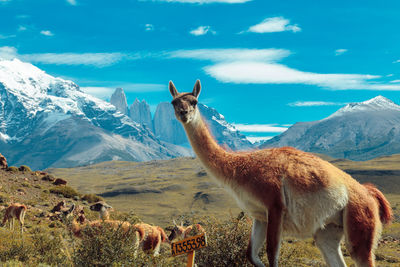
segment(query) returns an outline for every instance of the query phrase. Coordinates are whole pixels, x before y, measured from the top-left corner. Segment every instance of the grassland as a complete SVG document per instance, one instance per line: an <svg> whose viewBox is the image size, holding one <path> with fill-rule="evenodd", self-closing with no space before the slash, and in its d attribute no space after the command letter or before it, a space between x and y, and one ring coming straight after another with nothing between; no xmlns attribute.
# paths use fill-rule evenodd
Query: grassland
<svg viewBox="0 0 400 267"><path fill-rule="evenodd" d="M96 193L102 196L116 209L111 216L115 219L127 220L133 223L142 220L148 223L160 225L165 229L171 229L172 219L181 220L187 223L200 222L207 231L209 246L197 252L196 261L199 266L249 266L245 258L245 252L252 221L245 215L241 214L233 199L209 177L195 158L181 158L172 160L139 163L129 162L106 162L96 165L67 169L53 169L48 171L57 177L67 179L69 187L56 187L40 175L30 172L0 170L0 218L3 210L9 203L18 202L28 205L25 233L21 236L18 231L12 232L0 226L0 266L37 266L41 264L55 266L185 266L185 256L171 258L168 244L163 244L160 257L155 258L148 254L140 253L138 258L132 259L132 239L109 230L98 236L78 240L71 235L67 221L54 220L48 216L52 207L62 200L82 206L89 220L96 219L97 215L89 210L87 199L96 198L83 195ZM375 182L389 199L395 214L395 219L392 225L384 229L382 238L376 252L377 266L400 266L400 195L397 189L399 185L400 156L379 158L369 162L355 162L344 160L328 159L333 163L347 171L362 182ZM280 266L326 266L318 250L311 239L301 240L287 238L283 242L280 257ZM346 262L350 267L354 265L345 248L343 247ZM264 249L261 253L262 261L267 262Z"/></svg>

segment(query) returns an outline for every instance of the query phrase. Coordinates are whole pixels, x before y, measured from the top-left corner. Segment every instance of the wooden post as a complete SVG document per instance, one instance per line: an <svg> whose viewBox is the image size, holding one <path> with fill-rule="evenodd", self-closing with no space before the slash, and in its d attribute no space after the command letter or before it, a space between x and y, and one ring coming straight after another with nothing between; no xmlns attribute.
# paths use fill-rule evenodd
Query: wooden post
<svg viewBox="0 0 400 267"><path fill-rule="evenodd" d="M196 251L191 251L193 252L189 252L188 254L187 267L192 267L194 266L195 252Z"/></svg>

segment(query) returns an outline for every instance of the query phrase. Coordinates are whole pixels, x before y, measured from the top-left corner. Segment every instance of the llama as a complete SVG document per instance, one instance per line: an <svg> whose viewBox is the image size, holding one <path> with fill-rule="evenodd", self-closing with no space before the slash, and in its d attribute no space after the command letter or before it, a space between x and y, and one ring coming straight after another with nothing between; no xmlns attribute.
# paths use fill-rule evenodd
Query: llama
<svg viewBox="0 0 400 267"><path fill-rule="evenodd" d="M6 209L3 220L2 225L5 226L6 222L9 221L10 225L10 229L14 230L14 219L16 219L20 222L21 228L21 235L23 232L24 223L24 219L26 212L27 208L25 205L17 203L13 203L15 204L12 204L7 208Z"/></svg>
<svg viewBox="0 0 400 267"><path fill-rule="evenodd" d="M182 124L194 151L208 172L232 194L241 209L250 214L253 220L252 231L247 251L248 260L255 266L265 266L257 255L266 238L269 266L278 266L278 259L281 240L283 234L301 238L314 237L317 246L329 266L346 266L340 248L340 243L344 235L346 244L352 258L358 266L375 266L374 250L381 233L382 224L391 223L392 211L389 203L380 191L372 185L362 185L346 173L329 163L311 154L289 147L267 149L250 152L229 152L220 147L211 135L197 107L198 98L201 88L200 82L198 79L191 93L179 93L172 82L169 83L169 89L173 98L172 103L177 118Z"/></svg>
<svg viewBox="0 0 400 267"><path fill-rule="evenodd" d="M153 256L158 256L159 254L161 243L165 242L169 244L169 240L166 235L164 230L160 227L158 226L154 226L144 223L138 223L133 226L142 231L138 233L142 233L144 234L140 236L140 246L142 247L143 251L153 251Z"/></svg>
<svg viewBox="0 0 400 267"><path fill-rule="evenodd" d="M110 209L111 211L112 207L104 202L100 201L90 206L90 210L99 212L100 219L103 220L108 220L109 218L109 214L108 210Z"/></svg>
<svg viewBox="0 0 400 267"><path fill-rule="evenodd" d="M184 239L190 236L190 235L193 230L197 233L205 233L205 231L201 225L199 224L195 224L185 227L183 226L183 222L181 222L181 225L177 225L175 221L173 221L174 225L173 229L171 230L171 234L169 235L168 240L171 242L176 239Z"/></svg>

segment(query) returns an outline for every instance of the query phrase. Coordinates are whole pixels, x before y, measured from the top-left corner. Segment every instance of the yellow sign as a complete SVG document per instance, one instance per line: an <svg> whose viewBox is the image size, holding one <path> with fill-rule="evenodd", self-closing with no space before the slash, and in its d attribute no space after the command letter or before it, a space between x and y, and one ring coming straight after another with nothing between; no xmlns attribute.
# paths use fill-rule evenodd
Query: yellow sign
<svg viewBox="0 0 400 267"><path fill-rule="evenodd" d="M177 242L171 243L172 256L175 256L188 253L207 246L207 239L205 233L199 235L187 238L183 240Z"/></svg>

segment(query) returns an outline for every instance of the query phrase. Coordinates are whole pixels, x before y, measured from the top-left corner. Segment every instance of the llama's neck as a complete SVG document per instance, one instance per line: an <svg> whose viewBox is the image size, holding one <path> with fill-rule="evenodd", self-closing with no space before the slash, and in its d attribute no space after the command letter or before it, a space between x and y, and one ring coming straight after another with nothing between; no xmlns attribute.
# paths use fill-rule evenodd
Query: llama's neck
<svg viewBox="0 0 400 267"><path fill-rule="evenodd" d="M109 220L109 212L103 207L100 211L100 219L103 220Z"/></svg>
<svg viewBox="0 0 400 267"><path fill-rule="evenodd" d="M225 180L232 176L230 174L231 170L227 164L224 164L228 158L232 157L234 155L231 153L226 151L221 147L217 143L210 133L208 128L200 114L197 108L195 118L189 123L183 125L187 134L189 140L194 151L200 160L203 164L217 179L221 179Z"/></svg>

